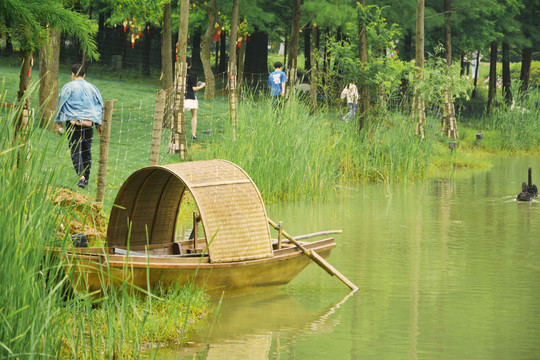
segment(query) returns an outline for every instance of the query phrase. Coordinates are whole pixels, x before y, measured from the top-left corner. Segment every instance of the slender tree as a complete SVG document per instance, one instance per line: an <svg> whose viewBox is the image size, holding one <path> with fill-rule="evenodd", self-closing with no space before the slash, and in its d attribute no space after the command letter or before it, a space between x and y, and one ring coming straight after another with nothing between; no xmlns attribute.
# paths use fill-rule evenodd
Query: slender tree
<svg viewBox="0 0 540 360"><path fill-rule="evenodd" d="M300 30L300 11L302 0L293 0L292 22L291 29L289 49L289 54L287 66L287 69L289 73L288 79L288 86L287 86L289 94L294 96L296 88L297 74L297 63L299 42Z"/></svg>
<svg viewBox="0 0 540 360"><path fill-rule="evenodd" d="M445 103L443 107L443 114L441 130L441 134L449 137L453 139L458 139L458 135L453 96L449 85L447 85L444 91L444 95ZM452 0L444 0L444 10L445 18L444 37L445 57L447 70L451 72L452 60L452 28L451 24Z"/></svg>
<svg viewBox="0 0 540 360"><path fill-rule="evenodd" d="M60 49L60 31L55 27L54 29L48 29L47 36L47 40L40 46L39 59L40 84L39 91L39 99L41 119L41 126L46 127L51 124L56 111L56 107L59 93L58 86L59 61Z"/></svg>
<svg viewBox="0 0 540 360"><path fill-rule="evenodd" d="M415 78L415 82L421 81L424 76L424 0L417 0L416 27L416 59L415 63L416 67ZM421 94L417 86L415 85L413 111L413 115L416 120L415 134L419 136L423 139L425 138L424 123L425 125L425 115L424 102Z"/></svg>
<svg viewBox="0 0 540 360"><path fill-rule="evenodd" d="M507 41L503 41L502 44L502 93L505 98L506 103L509 105L512 103L511 83L510 68L510 46Z"/></svg>
<svg viewBox="0 0 540 360"><path fill-rule="evenodd" d="M498 45L496 41L492 41L490 48L490 63L489 78L488 95L487 110L490 111L492 107L495 96L496 89L497 75L496 69L497 57L497 53Z"/></svg>
<svg viewBox="0 0 540 360"><path fill-rule="evenodd" d="M310 84L310 111L313 115L317 109L317 99L318 77L318 61L319 57L318 50L319 49L317 24L313 22L311 30L311 61Z"/></svg>
<svg viewBox="0 0 540 360"><path fill-rule="evenodd" d="M186 84L187 64L186 60L187 52L187 42L189 15L189 0L181 0L180 7L179 23L178 46L177 59L175 67L175 85L174 120L173 130L171 133L171 141L169 145L169 152L178 154L183 161L187 156L187 148L186 129L184 105Z"/></svg>
<svg viewBox="0 0 540 360"><path fill-rule="evenodd" d="M205 7L208 19L208 24L205 32L202 38L202 50L201 59L206 80L205 95L205 99L211 100L215 99L215 79L210 60L211 56L211 46L215 35L219 28L219 12L217 2L217 0L210 0Z"/></svg>
<svg viewBox="0 0 540 360"><path fill-rule="evenodd" d="M358 39L359 55L360 65L366 70L368 66L367 32L367 27L365 15L365 0L359 0L358 17ZM360 101L358 121L358 129L362 130L364 126L364 122L369 113L370 105L370 96L369 85L364 81L360 84L360 96L359 101Z"/></svg>
<svg viewBox="0 0 540 360"><path fill-rule="evenodd" d="M163 6L163 16L161 51L161 82L163 90L172 89L173 85L173 69L172 40L172 15L171 13L172 9L171 2L166 2Z"/></svg>
<svg viewBox="0 0 540 360"><path fill-rule="evenodd" d="M230 121L235 132L236 131L237 125L237 61L236 52L238 36L238 16L239 0L233 0L233 5L231 21L230 46L229 51L228 77L229 81L229 109Z"/></svg>

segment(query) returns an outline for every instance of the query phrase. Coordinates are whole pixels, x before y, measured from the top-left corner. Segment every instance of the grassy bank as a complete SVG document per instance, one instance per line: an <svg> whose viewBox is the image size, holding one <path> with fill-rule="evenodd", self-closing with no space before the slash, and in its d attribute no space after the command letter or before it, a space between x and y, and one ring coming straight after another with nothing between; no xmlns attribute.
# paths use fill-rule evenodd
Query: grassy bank
<svg viewBox="0 0 540 360"><path fill-rule="evenodd" d="M65 138L51 138L48 131L43 131L30 125L25 132L14 136L13 124L18 114L16 110L0 109L0 130L3 135L0 139L0 180L2 184L0 195L0 226L2 233L0 240L0 302L0 358L71 358L76 359L135 358L157 344L168 343L179 343L188 336L195 323L202 324L206 317L207 299L201 290L188 287L168 290L157 289L151 296L135 296L127 286L93 299L83 294L68 296L67 277L62 262L46 248L52 244L65 248L72 246L69 232L62 231L61 224L67 224L74 215L66 208L59 208L53 204L52 197L56 186L72 166L64 161L58 161L57 166L44 168L51 154L59 154L67 146Z"/></svg>

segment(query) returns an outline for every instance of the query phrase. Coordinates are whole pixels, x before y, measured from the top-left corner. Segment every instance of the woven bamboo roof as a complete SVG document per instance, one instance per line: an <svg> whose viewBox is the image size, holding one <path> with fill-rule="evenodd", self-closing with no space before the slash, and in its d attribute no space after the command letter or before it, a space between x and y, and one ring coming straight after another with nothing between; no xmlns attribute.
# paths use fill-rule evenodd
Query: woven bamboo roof
<svg viewBox="0 0 540 360"><path fill-rule="evenodd" d="M161 166L149 166L136 171L125 181L118 193L110 217L107 235L107 240L110 247L127 245L129 240L130 245L161 244L174 242L178 211L186 188L190 191L199 210L205 237L210 244L208 250L211 262L228 262L264 258L273 256L271 241L266 211L259 191L249 176L237 165L225 160L212 160L179 163Z"/></svg>

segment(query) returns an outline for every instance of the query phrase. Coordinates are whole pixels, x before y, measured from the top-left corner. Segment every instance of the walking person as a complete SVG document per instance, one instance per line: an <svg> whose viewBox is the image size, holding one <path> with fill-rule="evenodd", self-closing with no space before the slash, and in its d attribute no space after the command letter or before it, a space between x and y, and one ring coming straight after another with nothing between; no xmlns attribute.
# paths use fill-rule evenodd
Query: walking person
<svg viewBox="0 0 540 360"><path fill-rule="evenodd" d="M270 97L277 100L278 99L285 96L285 87L287 78L286 73L282 71L283 65L280 61L274 63L274 70L269 76L267 83L270 88Z"/></svg>
<svg viewBox="0 0 540 360"><path fill-rule="evenodd" d="M103 102L102 97L99 91L96 87L85 80L86 74L86 70L84 66L80 64L73 64L71 71L72 81L63 86L60 92L57 107L57 113L55 119L55 123L59 124L58 131L62 133L67 129L69 136L69 144L72 162L76 172L79 177L78 186L85 189L88 185L90 174L92 156L91 152L93 132L94 125L97 130L98 136L101 136L101 128L103 112Z"/></svg>
<svg viewBox="0 0 540 360"><path fill-rule="evenodd" d="M348 113L342 118L347 122L352 119L356 118L356 112L359 96L357 87L355 83L351 82L342 91L340 96L342 100L347 100L348 108Z"/></svg>
<svg viewBox="0 0 540 360"><path fill-rule="evenodd" d="M197 72L196 74L191 68L192 66L192 61L191 57L186 57L187 66L186 85L186 89L184 103L184 110L191 110L192 119L191 123L192 133L192 140L197 140L196 134L197 124L197 117L198 101L195 92L205 87L206 83L202 82L198 82Z"/></svg>

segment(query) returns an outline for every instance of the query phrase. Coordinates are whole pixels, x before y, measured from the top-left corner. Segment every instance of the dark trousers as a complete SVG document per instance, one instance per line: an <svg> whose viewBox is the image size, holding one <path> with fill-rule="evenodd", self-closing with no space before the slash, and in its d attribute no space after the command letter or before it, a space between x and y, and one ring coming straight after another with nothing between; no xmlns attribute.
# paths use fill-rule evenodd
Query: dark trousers
<svg viewBox="0 0 540 360"><path fill-rule="evenodd" d="M72 161L76 172L80 176L84 176L86 180L89 180L92 156L91 151L93 132L93 127L87 127L74 125L70 125L70 134L69 143Z"/></svg>

